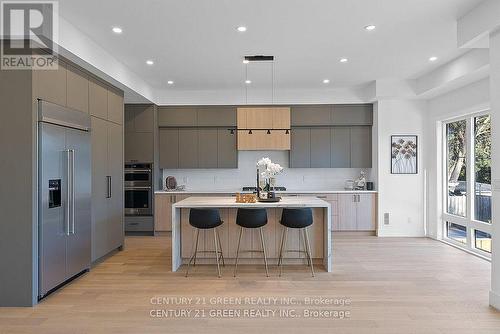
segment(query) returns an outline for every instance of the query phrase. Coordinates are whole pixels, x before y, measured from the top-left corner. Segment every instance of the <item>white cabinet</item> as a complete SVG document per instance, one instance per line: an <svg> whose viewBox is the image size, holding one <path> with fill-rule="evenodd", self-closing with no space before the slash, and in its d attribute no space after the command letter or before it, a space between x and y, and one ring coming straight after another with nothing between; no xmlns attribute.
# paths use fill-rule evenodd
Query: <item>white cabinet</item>
<svg viewBox="0 0 500 334"><path fill-rule="evenodd" d="M376 227L375 220L375 194L339 194L338 199L338 225L337 227L339 231L375 231Z"/></svg>

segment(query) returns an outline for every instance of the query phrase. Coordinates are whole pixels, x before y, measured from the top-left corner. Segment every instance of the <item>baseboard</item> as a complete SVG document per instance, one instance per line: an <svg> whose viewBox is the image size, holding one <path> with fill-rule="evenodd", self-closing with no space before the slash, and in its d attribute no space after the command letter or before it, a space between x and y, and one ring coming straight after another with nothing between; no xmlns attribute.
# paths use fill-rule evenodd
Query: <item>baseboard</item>
<svg viewBox="0 0 500 334"><path fill-rule="evenodd" d="M500 295L495 293L496 292L490 291L489 294L489 302L490 306L500 311Z"/></svg>

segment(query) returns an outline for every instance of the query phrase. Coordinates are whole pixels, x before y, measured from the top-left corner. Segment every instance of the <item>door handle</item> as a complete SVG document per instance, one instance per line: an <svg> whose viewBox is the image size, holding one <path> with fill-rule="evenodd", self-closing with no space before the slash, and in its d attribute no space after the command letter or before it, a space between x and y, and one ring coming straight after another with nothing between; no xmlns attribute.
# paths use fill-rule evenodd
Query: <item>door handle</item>
<svg viewBox="0 0 500 334"><path fill-rule="evenodd" d="M66 196L65 215L66 213L65 221L66 229L65 233L68 237L70 234L70 230L71 208L71 184L70 180L71 176L71 166L70 168L71 160L70 156L71 154L71 149L70 151L69 149L65 151L67 160L66 163L67 163L66 170Z"/></svg>
<svg viewBox="0 0 500 334"><path fill-rule="evenodd" d="M69 155L71 158L71 176L70 180L71 188L71 233L75 235L75 175L74 177L75 171L75 152L72 148L70 151L69 149Z"/></svg>

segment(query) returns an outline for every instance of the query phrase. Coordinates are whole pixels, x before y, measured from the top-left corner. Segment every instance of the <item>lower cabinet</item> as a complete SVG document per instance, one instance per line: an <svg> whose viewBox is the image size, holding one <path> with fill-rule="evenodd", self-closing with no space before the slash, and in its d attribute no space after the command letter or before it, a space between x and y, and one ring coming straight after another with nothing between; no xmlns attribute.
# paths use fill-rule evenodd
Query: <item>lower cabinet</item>
<svg viewBox="0 0 500 334"><path fill-rule="evenodd" d="M298 194L298 196L315 196L330 203L331 205L331 209L332 231L376 231L376 193L351 193L323 194L319 193L317 194Z"/></svg>
<svg viewBox="0 0 500 334"><path fill-rule="evenodd" d="M92 261L97 260L111 251L122 246L124 239L124 229L123 220L124 204L123 177L124 173L123 168L123 126L95 117L91 117L92 165Z"/></svg>
<svg viewBox="0 0 500 334"><path fill-rule="evenodd" d="M338 223L337 227L339 231L375 231L376 227L375 218L375 194L364 194L338 194Z"/></svg>
<svg viewBox="0 0 500 334"><path fill-rule="evenodd" d="M155 194L155 199L154 206L155 210L154 215L154 232L167 232L172 230L172 206L173 204L190 196L191 195L182 195L160 194Z"/></svg>

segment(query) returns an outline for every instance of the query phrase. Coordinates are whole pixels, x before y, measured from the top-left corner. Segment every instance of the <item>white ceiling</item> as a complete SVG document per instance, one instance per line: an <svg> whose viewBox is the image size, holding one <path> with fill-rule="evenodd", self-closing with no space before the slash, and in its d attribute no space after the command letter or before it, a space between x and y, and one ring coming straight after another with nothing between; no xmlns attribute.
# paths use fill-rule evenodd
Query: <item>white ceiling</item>
<svg viewBox="0 0 500 334"><path fill-rule="evenodd" d="M274 77L276 89L325 89L322 79L329 78L331 82L328 87L349 87L384 78L413 78L461 54L462 50L457 49L456 19L479 4L481 0L255 0L151 0L147 1L127 0L61 0L59 9L62 16L158 90L229 90L244 86L245 72L242 57L249 54L267 54L276 56ZM251 77L255 69L254 65L248 69L253 84L263 76ZM123 34L117 35L110 30L114 25L123 28ZM248 27L247 33L238 33L235 28L241 25ZM377 30L366 32L363 27L375 23ZM436 63L429 63L428 58L434 55L440 57ZM152 67L145 64L146 59L153 59L155 63ZM342 64L338 61L344 56L350 61ZM174 86L167 85L167 80L175 80Z"/></svg>

